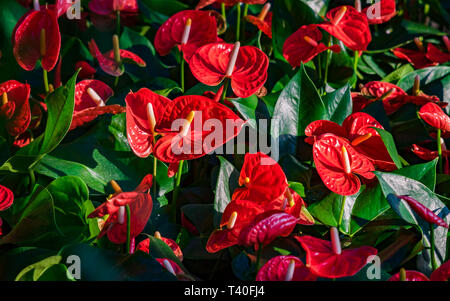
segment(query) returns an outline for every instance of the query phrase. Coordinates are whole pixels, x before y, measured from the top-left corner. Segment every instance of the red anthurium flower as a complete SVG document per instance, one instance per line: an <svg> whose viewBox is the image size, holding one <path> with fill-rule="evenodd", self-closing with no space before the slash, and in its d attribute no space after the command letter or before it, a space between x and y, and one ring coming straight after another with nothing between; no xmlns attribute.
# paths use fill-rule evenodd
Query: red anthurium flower
<svg viewBox="0 0 450 301"><path fill-rule="evenodd" d="M243 3L250 4L263 4L268 0L200 0L196 7L197 10L201 9L205 7L214 3L225 3L226 6L233 6L241 2Z"/></svg>
<svg viewBox="0 0 450 301"><path fill-rule="evenodd" d="M193 75L201 82L210 86L217 86L226 78L230 78L233 92L239 97L246 98L256 93L263 86L267 79L267 72L269 60L266 54L254 46L241 46L238 41L236 44L216 43L207 44L198 49L192 57L189 63Z"/></svg>
<svg viewBox="0 0 450 301"><path fill-rule="evenodd" d="M295 239L300 242L301 246L306 252L306 265L312 272L318 276L328 278L339 278L352 276L362 269L366 265L368 257L377 254L377 250L375 248L368 246L363 246L358 248L341 250L337 228L332 228L332 241L323 240L310 236L295 236Z"/></svg>
<svg viewBox="0 0 450 301"><path fill-rule="evenodd" d="M315 281L317 278L302 262L298 257L292 256L285 256L282 255L271 258L266 264L264 264L258 272L256 277L256 281Z"/></svg>
<svg viewBox="0 0 450 301"><path fill-rule="evenodd" d="M61 37L57 19L58 15L55 11L47 6L42 6L37 10L32 10L25 14L17 23L12 35L13 51L15 57L19 65L25 70L30 71L34 69L36 63L40 58L43 69L49 71L53 69L58 61L61 44Z"/></svg>
<svg viewBox="0 0 450 301"><path fill-rule="evenodd" d="M80 61L76 63L75 70L81 69L78 75L78 78L81 79L91 79L93 78L95 73L96 73L96 69L91 66L88 62L82 61Z"/></svg>
<svg viewBox="0 0 450 301"><path fill-rule="evenodd" d="M439 106L434 103L429 102L421 108L419 112L419 116L427 123L433 127L442 131L446 132L450 132L450 118Z"/></svg>
<svg viewBox="0 0 450 301"><path fill-rule="evenodd" d="M420 69L436 65L439 64L428 59L425 52L421 51L403 48L395 48L397 49L392 50L395 56L396 56L400 59L407 60L408 62L412 64L415 69Z"/></svg>
<svg viewBox="0 0 450 301"><path fill-rule="evenodd" d="M424 220L432 224L435 224L442 227L449 228L448 224L441 218L439 217L432 211L423 205L423 204L416 200L406 195L401 195L403 196L396 196L399 198L407 202L407 203L411 208L414 212L415 212Z"/></svg>
<svg viewBox="0 0 450 301"><path fill-rule="evenodd" d="M30 131L27 131L23 133L16 137L13 143L14 146L20 148L24 147L33 141L32 140L32 139Z"/></svg>
<svg viewBox="0 0 450 301"><path fill-rule="evenodd" d="M287 178L278 163L268 156L260 152L254 154L247 153L244 159L244 163L241 170L239 180L239 185L245 187L236 189L232 198L234 200L239 199L250 200L256 202L264 207L268 209L280 209L284 200L285 193L288 188ZM274 201L278 203L274 206Z"/></svg>
<svg viewBox="0 0 450 301"><path fill-rule="evenodd" d="M178 280L185 280L192 281L193 279L189 276L187 276L184 272L179 266L179 265L170 259L166 258L156 258L156 259L165 269L178 278Z"/></svg>
<svg viewBox="0 0 450 301"><path fill-rule="evenodd" d="M405 273L405 281L429 281L428 277L427 277L423 274L417 271L410 270L406 270ZM399 272L388 279L388 281L401 281L400 278L400 272Z"/></svg>
<svg viewBox="0 0 450 301"><path fill-rule="evenodd" d="M161 161L168 163L177 163L182 160L192 160L203 156L213 151L238 135L242 128L245 122L241 119L231 110L225 106L210 99L202 96L191 95L178 97L167 105L164 113L160 120L156 123L155 131L165 135L157 141L154 151L155 156ZM175 120L178 124L178 128L176 128Z"/></svg>
<svg viewBox="0 0 450 301"><path fill-rule="evenodd" d="M14 195L12 191L8 188L4 186L0 185L0 211L3 211L9 208L13 203L14 199Z"/></svg>
<svg viewBox="0 0 450 301"><path fill-rule="evenodd" d="M6 127L9 134L14 137L26 131L31 121L31 111L29 102L30 90L30 86L27 84L23 84L14 80L10 80L1 84L0 85L0 94L1 98L0 107L0 117L4 117L6 120Z"/></svg>
<svg viewBox="0 0 450 301"><path fill-rule="evenodd" d="M210 236L206 246L206 250L211 253L217 252L225 248L238 244L241 231L254 220L255 217L265 210L255 202L244 200L235 200L228 204L223 213L221 220L221 229L215 230Z"/></svg>
<svg viewBox="0 0 450 301"><path fill-rule="evenodd" d="M238 240L239 245L259 247L270 244L275 239L280 236L282 237L286 237L290 235L294 229L297 223L302 223L301 220L285 212L277 210L270 210L256 216L251 223L244 227L240 233Z"/></svg>
<svg viewBox="0 0 450 301"><path fill-rule="evenodd" d="M271 5L270 3L266 3L265 5L258 16L254 16L248 15L246 16L246 20L254 25L258 27L258 29L268 36L270 38L272 38L272 12L269 12Z"/></svg>
<svg viewBox="0 0 450 301"><path fill-rule="evenodd" d="M412 151L420 158L424 160L429 161L433 160L439 156L437 151L430 150L428 149L415 144L413 144L412 147ZM445 157L450 157L450 151L446 150L442 150L442 156Z"/></svg>
<svg viewBox="0 0 450 301"><path fill-rule="evenodd" d="M146 175L138 187L133 192L120 192L118 193L101 205L88 216L88 218L100 218L107 214L109 215L103 226L99 235L99 238L107 234L109 240L114 243L119 244L125 243L127 238L127 217L125 213L125 205L129 205L131 216L131 237L135 237L142 232L151 214L153 204L152 199L148 191L152 185L152 175Z"/></svg>
<svg viewBox="0 0 450 301"><path fill-rule="evenodd" d="M370 33L369 24L366 15L357 11L353 6L340 6L329 11L326 16L329 21L326 21L318 25L320 27L344 43L344 45L353 50L358 51L365 51L372 38Z"/></svg>
<svg viewBox="0 0 450 301"><path fill-rule="evenodd" d="M156 123L160 121L166 108L172 100L157 94L146 88L142 88L137 93L131 92L125 97L126 106L127 136L130 147L137 156L142 157L147 157L152 153L155 141L154 139Z"/></svg>
<svg viewBox="0 0 450 301"><path fill-rule="evenodd" d="M377 168L390 171L396 169L395 163L392 160L379 134L373 127L383 129L380 123L367 113L359 112L350 115L346 118L341 126L333 122L325 120L320 120L310 123L305 130L305 134L309 137L304 140L312 145L321 135L329 133L349 140L356 151L367 157Z"/></svg>
<svg viewBox="0 0 450 301"><path fill-rule="evenodd" d="M433 281L448 281L450 278L450 260L441 265L441 266L434 271L432 273L430 276L430 280Z"/></svg>
<svg viewBox="0 0 450 301"><path fill-rule="evenodd" d="M89 48L91 53L98 61L101 69L106 73L113 76L121 76L124 72L123 63L130 63L135 64L141 67L145 67L146 65L145 61L135 54L127 50L119 49L118 38L115 34L113 37L113 41L114 49L102 54L94 40L89 41Z"/></svg>
<svg viewBox="0 0 450 301"><path fill-rule="evenodd" d="M167 238L161 236L159 232L155 232L155 238L161 239L161 240L169 246L180 261L184 260L183 259L183 255L181 250L177 243L171 239ZM146 253L149 253L150 241L149 237L139 243L137 247L137 249L142 251Z"/></svg>
<svg viewBox="0 0 450 301"><path fill-rule="evenodd" d="M375 169L371 161L365 156L356 151L346 139L330 134L324 134L322 138L316 141L313 146L313 156L317 171L322 180L327 188L336 193L342 195L352 195L358 192L361 184L359 179L356 174L368 179L372 179L375 175L372 173Z"/></svg>
<svg viewBox="0 0 450 301"><path fill-rule="evenodd" d="M305 202L300 195L296 193L293 189L289 188L285 191L284 200L280 209L289 214L301 220L297 223L305 225L310 225L314 224L314 220L310 214L305 212L306 206Z"/></svg>
<svg viewBox="0 0 450 301"><path fill-rule="evenodd" d="M291 35L286 40L283 46L283 55L288 62L294 67L298 67L302 62L305 63L309 61L313 58L320 53L329 49L335 52L340 52L340 48L337 44L330 47L328 47L321 43L322 37L322 32L318 29L316 24L311 24L309 25L304 25Z"/></svg>
<svg viewBox="0 0 450 301"><path fill-rule="evenodd" d="M362 11L367 17L369 24L379 24L384 23L388 21L396 15L396 5L395 0L381 0L366 8Z"/></svg>
<svg viewBox="0 0 450 301"><path fill-rule="evenodd" d="M178 13L169 18L166 22L161 25L156 34L155 41L155 48L161 56L168 55L173 48L173 47L178 46L183 53L185 60L188 62L196 50L202 46L211 43L218 42L216 18L209 12L205 11L186 10Z"/></svg>
<svg viewBox="0 0 450 301"><path fill-rule="evenodd" d="M99 15L109 15L113 14L118 11L122 13L134 13L138 12L138 7L137 0L93 0L89 2L89 9L93 12Z"/></svg>
<svg viewBox="0 0 450 301"><path fill-rule="evenodd" d="M437 63L440 64L447 63L445 62L450 61L450 49L449 52L444 52L442 51L437 47L433 44L429 43L427 47L427 51L426 56L429 60Z"/></svg>
<svg viewBox="0 0 450 301"><path fill-rule="evenodd" d="M109 86L98 80L84 80L75 85L75 104L73 117L70 130L76 129L75 128L93 120L98 116L107 113L116 114L124 112L126 109L119 105L110 105L106 106L105 104L109 97L113 96L113 91Z"/></svg>

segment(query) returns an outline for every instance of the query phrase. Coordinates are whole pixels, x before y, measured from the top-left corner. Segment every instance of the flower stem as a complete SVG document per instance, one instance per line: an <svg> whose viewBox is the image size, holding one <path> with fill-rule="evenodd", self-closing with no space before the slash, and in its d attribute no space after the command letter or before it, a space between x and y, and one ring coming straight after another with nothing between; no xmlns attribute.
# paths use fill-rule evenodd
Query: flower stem
<svg viewBox="0 0 450 301"><path fill-rule="evenodd" d="M127 217L127 232L126 253L128 254L132 253L130 252L131 240L131 213L129 205L128 204L126 205L125 206Z"/></svg>
<svg viewBox="0 0 450 301"><path fill-rule="evenodd" d="M258 272L260 268L260 260L261 256L262 248L263 247L261 243L258 246L257 254L256 265L256 272Z"/></svg>
<svg viewBox="0 0 450 301"><path fill-rule="evenodd" d="M180 187L181 177L184 160L181 160L179 164L178 172L177 172L175 181L175 185L173 195L173 200L172 205L174 209L172 210L176 210L176 200L177 202Z"/></svg>
<svg viewBox="0 0 450 301"><path fill-rule="evenodd" d="M116 11L116 19L117 17L116 24L116 30L118 37L120 34L120 11L118 11L120 10Z"/></svg>
<svg viewBox="0 0 450 301"><path fill-rule="evenodd" d="M240 31L241 15L241 2L238 2L237 6L237 19L236 36L236 41L239 41L240 39Z"/></svg>
<svg viewBox="0 0 450 301"><path fill-rule="evenodd" d="M430 253L432 269L433 271L437 269L437 266L435 256L435 241L433 228L433 224L429 223L430 233L430 237L431 243L430 241L431 247Z"/></svg>
<svg viewBox="0 0 450 301"><path fill-rule="evenodd" d="M324 86L326 90L326 86L328 79L328 75L329 61L329 57L330 51L328 48L325 54L326 54L325 72L324 79ZM327 47L330 47L331 43L331 35L329 35L328 44L327 42Z"/></svg>
<svg viewBox="0 0 450 301"><path fill-rule="evenodd" d="M443 171L443 166L442 153L441 136L441 131L439 128L437 131L437 138L436 136L437 143L437 147L439 159L439 171L442 175Z"/></svg>
<svg viewBox="0 0 450 301"><path fill-rule="evenodd" d="M248 14L249 5L247 2L244 6L244 11L242 21L242 37L245 41L245 31L246 21L246 17Z"/></svg>
<svg viewBox="0 0 450 301"><path fill-rule="evenodd" d="M181 88L183 94L185 91L185 81L184 76L185 62L182 52L181 54L181 61L180 72L180 76Z"/></svg>
<svg viewBox="0 0 450 301"><path fill-rule="evenodd" d="M115 78L114 85L114 89L115 91L118 85L119 80L119 76L116 76Z"/></svg>
<svg viewBox="0 0 450 301"><path fill-rule="evenodd" d="M258 47L262 52L261 40L262 32L260 29L258 33L257 40Z"/></svg>
<svg viewBox="0 0 450 301"><path fill-rule="evenodd" d="M49 93L49 89L48 78L47 70L43 69L43 77L45 92L47 94Z"/></svg>
<svg viewBox="0 0 450 301"><path fill-rule="evenodd" d="M221 5L221 9L222 15L225 21L225 25L226 23L226 17L227 19L226 14L226 7L224 2L222 2Z"/></svg>
<svg viewBox="0 0 450 301"><path fill-rule="evenodd" d="M357 68L359 56L359 52L358 51L354 51L354 73L357 74ZM356 86L356 79L353 85L353 88L357 87Z"/></svg>
<svg viewBox="0 0 450 301"><path fill-rule="evenodd" d="M224 87L221 99L222 101L223 103L226 98L226 96L229 84L229 79L227 78L225 78L224 84L223 82Z"/></svg>
<svg viewBox="0 0 450 301"><path fill-rule="evenodd" d="M339 218L337 228L339 229L342 222L345 206L346 196L342 196L341 206Z"/></svg>

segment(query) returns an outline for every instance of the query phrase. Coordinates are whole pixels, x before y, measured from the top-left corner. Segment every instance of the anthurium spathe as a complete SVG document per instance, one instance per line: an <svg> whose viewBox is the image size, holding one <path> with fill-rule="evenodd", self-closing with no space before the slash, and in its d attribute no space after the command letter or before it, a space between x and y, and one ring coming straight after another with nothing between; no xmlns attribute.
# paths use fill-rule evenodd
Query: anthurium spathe
<svg viewBox="0 0 450 301"><path fill-rule="evenodd" d="M413 65L414 69L420 69L428 67L437 65L438 63L431 60L427 57L426 49L423 45L422 40L418 37L414 38L414 42L416 46L416 49L406 48L396 48L392 50L393 54L400 59L406 60Z"/></svg>
<svg viewBox="0 0 450 301"><path fill-rule="evenodd" d="M163 56L168 55L172 49L176 46L182 51L185 59L188 62L196 50L200 47L209 43L218 42L216 18L208 11L185 10L176 14L171 17L159 27L155 37L155 48L160 55Z"/></svg>
<svg viewBox="0 0 450 301"><path fill-rule="evenodd" d="M272 257L266 264L264 264L258 272L256 277L256 281L315 281L317 278L303 263L299 258L291 255L287 256L283 255Z"/></svg>
<svg viewBox="0 0 450 301"><path fill-rule="evenodd" d="M369 246L363 246L358 248L348 249L341 249L338 232L336 228L331 228L331 241L325 240L310 236L296 236L294 237L301 245L306 252L306 266L313 273L320 277L329 278L337 278L353 276L365 266L369 257L378 253L377 249Z"/></svg>
<svg viewBox="0 0 450 301"><path fill-rule="evenodd" d="M450 260L448 260L439 267L434 271L431 273L430 278L431 281L448 281L450 278Z"/></svg>
<svg viewBox="0 0 450 301"><path fill-rule="evenodd" d="M0 211L3 211L9 208L13 203L14 199L14 195L12 191L8 188L2 185L0 185Z"/></svg>
<svg viewBox="0 0 450 301"><path fill-rule="evenodd" d="M438 48L438 47L431 43L428 43L426 57L430 60L437 63L441 64L445 63L450 60L450 42L447 36L444 36L443 38L445 46L446 46L446 50L442 50Z"/></svg>
<svg viewBox="0 0 450 301"><path fill-rule="evenodd" d="M183 259L183 254L180 247L179 246L174 240L164 237L162 237L160 233L156 230L154 237L161 240L169 246L180 261L184 260ZM146 253L149 253L150 245L150 239L148 238L142 241L138 244L137 249L142 251Z"/></svg>
<svg viewBox="0 0 450 301"><path fill-rule="evenodd" d="M368 21L366 15L357 11L353 6L340 6L329 11L325 17L329 20L317 25L339 40L343 42L343 44L352 50L357 51L365 51L372 38Z"/></svg>
<svg viewBox="0 0 450 301"><path fill-rule="evenodd" d="M270 3L266 3L265 5L258 16L247 15L245 18L249 22L256 26L262 32L270 38L272 38L272 12L269 12L271 5Z"/></svg>
<svg viewBox="0 0 450 301"><path fill-rule="evenodd" d="M197 10L205 7L214 3L223 3L227 6L231 6L235 5L239 3L254 4L263 4L268 0L200 0L196 7Z"/></svg>
<svg viewBox="0 0 450 301"><path fill-rule="evenodd" d="M91 53L98 61L101 69L106 73L113 76L121 76L124 72L124 63L130 63L135 64L141 67L146 67L146 62L141 58L137 55L129 51L125 50L119 48L119 41L117 35L113 35L113 49L103 54L100 51L96 43L93 39L89 42L89 48Z"/></svg>
<svg viewBox="0 0 450 301"><path fill-rule="evenodd" d="M250 200L254 201L269 209L276 209L281 208L285 198L285 193L288 188L287 179L283 171L278 163L270 157L260 152L253 154L247 153L244 159L244 163L241 169L239 180L239 185L244 187L235 189L232 198L234 200L239 199Z"/></svg>
<svg viewBox="0 0 450 301"><path fill-rule="evenodd" d="M235 137L239 134L245 122L241 119L231 110L227 107L208 98L201 96L191 95L189 96L182 96L175 99L166 106L164 113L160 120L156 123L155 132L165 134L157 142L154 148L154 154L160 160L167 163L177 163L183 160L192 160L203 156L213 151Z"/></svg>
<svg viewBox="0 0 450 301"><path fill-rule="evenodd" d="M419 114L420 118L433 127L440 130L444 132L450 132L450 118L437 104L433 103L428 103L420 108Z"/></svg>
<svg viewBox="0 0 450 301"><path fill-rule="evenodd" d="M327 188L336 193L342 195L352 195L358 192L361 186L360 179L356 176L359 175L369 180L376 176L372 172L375 168L371 161L365 156L356 151L347 140L332 134L325 134L313 144L313 156L317 171L323 182Z"/></svg>
<svg viewBox="0 0 450 301"><path fill-rule="evenodd" d="M103 226L99 235L99 238L107 234L109 240L114 243L119 244L125 243L127 239L127 218L125 212L125 206L128 205L130 209L130 219L131 229L130 234L132 239L142 232L151 214L153 204L151 196L148 192L152 185L153 175L146 175L137 188L131 192L121 192L120 189L109 199L89 214L88 218L101 218L107 214L109 215Z"/></svg>
<svg viewBox="0 0 450 301"><path fill-rule="evenodd" d="M122 13L134 13L138 12L138 7L137 0L93 0L89 2L89 9L93 12L99 15L109 15L113 14L118 11Z"/></svg>
<svg viewBox="0 0 450 301"><path fill-rule="evenodd" d="M29 102L30 92L30 86L27 84L23 84L14 80L10 80L1 84L0 85L0 95L1 99L0 106L0 119L5 119L7 132L12 136L15 137L25 132L30 124L31 120L31 111Z"/></svg>
<svg viewBox="0 0 450 301"><path fill-rule="evenodd" d="M389 281L429 281L428 277L421 273L421 272L410 270L405 270L404 272L400 272L392 276L387 280ZM401 273L404 273L404 279L400 279L402 278Z"/></svg>
<svg viewBox="0 0 450 301"><path fill-rule="evenodd" d="M98 80L84 80L76 84L75 89L75 104L73 117L70 129L74 129L77 127L94 120L97 116L108 113L115 114L122 113L126 109L119 105L106 105L107 100L113 95L113 90L106 84Z"/></svg>
<svg viewBox="0 0 450 301"><path fill-rule="evenodd" d="M381 0L363 9L362 11L367 17L369 24L379 24L384 23L388 21L395 16L397 12L396 9L396 5L395 0Z"/></svg>
<svg viewBox="0 0 450 301"><path fill-rule="evenodd" d="M96 69L91 66L88 62L84 61L78 61L75 66L75 70L81 69L78 75L78 78L81 79L91 79L93 78L95 73L96 73Z"/></svg>
<svg viewBox="0 0 450 301"><path fill-rule="evenodd" d="M244 46L240 47L240 42L235 44L219 43L212 43L203 46L196 51L190 60L189 65L193 75L201 82L210 86L217 86L226 78L230 79L233 92L239 97L246 98L256 93L263 86L267 79L267 72L269 60L266 54L259 49L253 46Z"/></svg>
<svg viewBox="0 0 450 301"><path fill-rule="evenodd" d="M302 62L306 63L312 59L320 53L329 49L337 53L342 49L337 45L333 45L329 47L322 43L322 34L316 24L311 24L309 25L304 25L291 35L287 38L283 46L283 55L285 59L289 62L292 67L298 67Z"/></svg>
<svg viewBox="0 0 450 301"><path fill-rule="evenodd" d="M226 248L230 247L239 243L239 238L242 230L252 222L257 215L264 212L263 208L255 202L244 200L236 200L229 203L223 212L220 224L220 229L214 230L207 241L206 250L211 253L214 253Z"/></svg>
<svg viewBox="0 0 450 301"><path fill-rule="evenodd" d="M160 121L166 108L172 100L155 93L147 88L143 88L136 92L129 92L125 98L126 107L127 137L129 145L135 154L140 157L147 157L152 153L155 142L155 129L156 123Z"/></svg>
<svg viewBox="0 0 450 301"><path fill-rule="evenodd" d="M418 201L411 197L406 195L397 196L397 197L405 201L414 212L418 214L421 218L431 224L434 224L445 228L449 228L448 224L441 218L438 216L424 205Z"/></svg>
<svg viewBox="0 0 450 301"><path fill-rule="evenodd" d="M47 71L53 70L59 58L61 43L61 36L57 18L58 18L57 12L47 6L39 6L28 12L18 21L12 35L13 51L15 57L19 65L25 70L29 71L33 70L37 61L41 60L42 67Z"/></svg>

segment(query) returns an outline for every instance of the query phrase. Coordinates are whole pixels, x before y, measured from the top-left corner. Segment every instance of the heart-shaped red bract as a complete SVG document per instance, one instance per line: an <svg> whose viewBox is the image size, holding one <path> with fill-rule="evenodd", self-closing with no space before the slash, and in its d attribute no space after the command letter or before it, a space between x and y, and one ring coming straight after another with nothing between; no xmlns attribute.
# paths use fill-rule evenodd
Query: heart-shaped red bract
<svg viewBox="0 0 450 301"><path fill-rule="evenodd" d="M407 270L404 272L406 273L406 277L405 281L429 281L428 277L427 277L423 274L417 271ZM387 281L400 281L400 272L387 279L389 280Z"/></svg>
<svg viewBox="0 0 450 301"><path fill-rule="evenodd" d="M430 276L430 280L433 281L448 281L450 278L450 260L448 260L448 261L444 263L434 271L432 273Z"/></svg>
<svg viewBox="0 0 450 301"><path fill-rule="evenodd" d="M342 195L351 195L355 194L359 191L361 184L359 179L355 174L360 175L367 179L371 179L376 176L372 173L375 169L371 161L365 156L356 151L345 139L331 134L324 134L322 138L316 141L313 146L313 156L317 171L323 182L327 188L336 193ZM342 147L345 147L348 154L349 164L349 173L346 172L346 166Z"/></svg>
<svg viewBox="0 0 450 301"><path fill-rule="evenodd" d="M253 201L269 209L275 209L273 206L273 202L278 200L277 205L280 209L282 201L279 197L283 198L285 192L288 187L287 179L283 171L278 163L270 157L260 152L254 154L247 153L244 159L244 163L241 169L239 180L239 185L245 187L236 189L233 195L232 199L244 199Z"/></svg>
<svg viewBox="0 0 450 301"><path fill-rule="evenodd" d="M197 49L202 46L210 43L214 43L218 41L216 18L207 11L185 10L174 15L161 25L158 30L155 37L155 48L160 55L164 56L169 54L173 47L177 45L181 47L185 60L189 62L190 59ZM188 18L192 21L189 37L186 44L181 46L182 39Z"/></svg>
<svg viewBox="0 0 450 301"><path fill-rule="evenodd" d="M8 103L2 105L0 102L0 117L3 116L6 118L6 127L8 132L11 136L15 137L26 131L31 121L31 111L29 102L30 92L30 86L27 84L23 84L14 80L10 80L1 84L0 85L0 98L6 92Z"/></svg>
<svg viewBox="0 0 450 301"><path fill-rule="evenodd" d="M58 15L55 11L45 6L41 6L39 11L32 10L25 14L17 23L12 35L13 51L15 57L19 65L24 69L28 71L33 70L37 61L41 59L42 68L48 71L52 70L55 66L59 58L61 43L61 37L57 19ZM45 55L41 56L40 50L41 36L42 29L45 29Z"/></svg>
<svg viewBox="0 0 450 301"><path fill-rule="evenodd" d="M0 185L0 211L3 211L9 208L13 203L14 199L14 195L12 191L8 188L2 185Z"/></svg>
<svg viewBox="0 0 450 301"><path fill-rule="evenodd" d="M282 255L271 258L266 264L264 264L258 272L256 277L256 281L285 281L288 270L291 260L295 262L294 272L291 281L315 281L317 278L303 263L299 258L291 255L287 256Z"/></svg>
<svg viewBox="0 0 450 301"><path fill-rule="evenodd" d="M225 3L226 6L232 6L237 4L241 2L243 3L250 4L263 4L268 0L200 0L196 7L197 10L201 9L205 7L214 3Z"/></svg>
<svg viewBox="0 0 450 301"><path fill-rule="evenodd" d="M160 160L167 163L176 163L182 160L190 160L201 157L213 151L238 135L244 125L244 121L237 116L234 112L225 106L210 99L202 96L191 95L178 97L167 105L164 113L160 120L157 122L155 130L159 133L165 133L165 135L157 141L154 151L156 157ZM189 126L186 136L181 136L179 127L183 121L191 112L195 112L195 116Z"/></svg>
<svg viewBox="0 0 450 301"><path fill-rule="evenodd" d="M246 98L254 94L263 86L267 79L267 72L269 60L266 54L259 49L253 46L242 46L240 48L234 69L230 77L232 90L239 97ZM212 43L203 46L196 51L192 57L189 63L192 73L200 82L210 86L218 86L226 77L226 73L230 58L234 45L225 43Z"/></svg>
<svg viewBox="0 0 450 301"><path fill-rule="evenodd" d="M321 43L322 37L322 32L318 29L316 24L311 24L309 25L304 25L291 35L287 38L283 46L283 55L285 59L289 62L292 67L298 67L302 62L306 63L312 59L320 53L329 49L335 52L340 52L340 47L337 45L333 45L332 47L328 47ZM311 42L308 42L307 39L312 40Z"/></svg>
<svg viewBox="0 0 450 301"><path fill-rule="evenodd" d="M421 107L419 112L419 116L427 123L433 127L442 131L449 132L450 130L450 118L437 104L430 102Z"/></svg>
<svg viewBox="0 0 450 301"><path fill-rule="evenodd" d="M148 191L152 185L152 175L146 175L138 187L133 192L121 192L109 199L93 211L87 218L95 218L102 217L107 214L109 215L99 235L101 237L106 234L111 242L118 244L125 243L127 238L127 217L125 216L123 225L118 222L119 207L127 205L130 207L131 218L130 216L131 226L130 237L135 237L142 232L151 214L153 204L152 199Z"/></svg>
<svg viewBox="0 0 450 301"><path fill-rule="evenodd" d="M275 239L280 236L285 237L291 234L299 220L294 216L282 211L274 210L267 211L255 217L251 223L241 230L239 237L239 245L250 246L268 245Z"/></svg>
<svg viewBox="0 0 450 301"><path fill-rule="evenodd" d="M252 16L250 15L246 16L246 20L254 25L266 35L270 38L272 38L272 12L268 12L264 19L262 20L257 16Z"/></svg>
<svg viewBox="0 0 450 301"><path fill-rule="evenodd" d="M70 130L72 130L93 120L98 116L108 113L115 114L121 113L125 111L125 109L119 105L105 105L106 101L113 95L113 90L109 86L98 80L84 80L75 85L75 104L73 117ZM99 95L103 101L103 104L99 105L92 99L88 92L89 88L94 90Z"/></svg>
<svg viewBox="0 0 450 301"><path fill-rule="evenodd" d="M147 115L147 104L152 104L155 120L158 123L161 119L167 106L171 103L171 100L156 93L146 88L142 88L137 93L131 92L125 98L126 105L127 135L128 142L131 148L136 155L140 157L147 157L152 153L154 144L153 131L150 126L150 122Z"/></svg>
<svg viewBox="0 0 450 301"><path fill-rule="evenodd" d="M81 69L78 75L78 78L81 79L89 79L93 78L94 74L96 73L96 69L91 66L88 62L84 61L78 61L75 66L75 70Z"/></svg>
<svg viewBox="0 0 450 301"><path fill-rule="evenodd" d="M233 228L229 229L228 228L215 230L210 236L206 245L206 250L211 253L213 253L236 244L238 244L240 234L243 228L250 224L254 219L254 218L265 210L255 202L244 200L236 200L229 203L222 214L221 223L222 226L227 225L234 211L237 215Z"/></svg>
<svg viewBox="0 0 450 301"><path fill-rule="evenodd" d="M391 51L400 59L406 60L410 63L411 63L415 69L422 69L428 67L437 65L439 63L431 61L427 58L426 53L421 51L403 48L397 48Z"/></svg>
<svg viewBox="0 0 450 301"><path fill-rule="evenodd" d="M384 23L388 21L396 15L396 5L395 0L380 0L374 4L364 9L363 9L362 13L366 15L368 20L369 24L379 24Z"/></svg>
<svg viewBox="0 0 450 301"><path fill-rule="evenodd" d="M352 249L345 249L341 251L341 254L335 254L333 251L331 242L310 236L295 236L294 238L299 241L302 247L306 252L306 266L315 274L321 277L330 278L337 278L353 276L365 266L369 257L377 254L377 250L375 248L368 246L364 246Z"/></svg>
<svg viewBox="0 0 450 301"><path fill-rule="evenodd" d="M372 38L367 17L363 14L359 12L352 6L340 6L329 11L326 15L329 21L318 24L318 26L325 30L331 35L343 42L345 46L355 51L365 51ZM339 15L342 9L346 9L344 14L337 24L334 22L335 18Z"/></svg>
<svg viewBox="0 0 450 301"><path fill-rule="evenodd" d="M112 14L117 11L128 13L134 13L138 11L138 7L137 0L93 0L89 2L89 9L93 12L100 15L108 15Z"/></svg>
<svg viewBox="0 0 450 301"><path fill-rule="evenodd" d="M445 63L448 61L450 61L450 53L447 53L442 51L437 47L434 44L428 43L426 57L431 61L441 64Z"/></svg>
<svg viewBox="0 0 450 301"><path fill-rule="evenodd" d="M184 260L183 259L183 254L181 250L181 249L176 242L171 239L163 237L159 238L169 246L180 261ZM149 253L150 243L150 239L148 238L146 239L145 239L139 243L136 249L144 252L148 254Z"/></svg>

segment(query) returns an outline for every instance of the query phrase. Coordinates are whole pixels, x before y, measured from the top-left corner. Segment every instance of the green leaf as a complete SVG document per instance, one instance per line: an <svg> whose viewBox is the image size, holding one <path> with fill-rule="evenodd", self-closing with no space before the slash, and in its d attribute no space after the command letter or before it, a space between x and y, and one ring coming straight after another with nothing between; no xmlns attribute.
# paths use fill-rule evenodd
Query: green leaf
<svg viewBox="0 0 450 301"><path fill-rule="evenodd" d="M395 83L406 76L409 73L414 71L414 69L410 64L406 64L401 67L396 69L392 72L384 77L381 81L384 82Z"/></svg>
<svg viewBox="0 0 450 301"><path fill-rule="evenodd" d="M256 119L256 111L258 104L258 97L255 95L253 95L247 98L239 98L231 100L231 101L239 112L245 121L247 119L250 125L252 128L257 129Z"/></svg>
<svg viewBox="0 0 450 301"><path fill-rule="evenodd" d="M443 219L449 224L450 222L450 211L428 187L421 183L413 179L400 175L389 173L375 172L382 188L384 194L391 206L397 213L402 218L409 223L417 225L422 230L424 247L430 247L430 232L429 223L425 221L416 214L405 201L395 197L398 195L408 195L421 203L437 215ZM446 246L448 229L443 227L434 227L436 260L439 266L446 260Z"/></svg>
<svg viewBox="0 0 450 301"><path fill-rule="evenodd" d="M333 121L339 124L341 124L345 119L348 116L352 113L352 104L353 104L351 96L350 86L348 84L330 93L328 93L322 98L325 106L327 110L328 118L327 120Z"/></svg>
<svg viewBox="0 0 450 301"><path fill-rule="evenodd" d="M238 186L239 173L237 169L229 162L223 157L219 156L220 166L215 188L214 207L214 226L217 227L219 226L222 214L228 204L231 200L232 193Z"/></svg>
<svg viewBox="0 0 450 301"><path fill-rule="evenodd" d="M60 263L61 259L61 256L57 255L53 256L51 256L33 264L28 266L21 271L17 276L15 280L16 281L34 281L38 280L47 269L56 264Z"/></svg>
<svg viewBox="0 0 450 301"><path fill-rule="evenodd" d="M393 137L389 132L383 129L377 128L373 127L378 133L382 139L391 158L394 162L395 164L398 169L402 168L401 159L400 161L399 155L397 151Z"/></svg>

